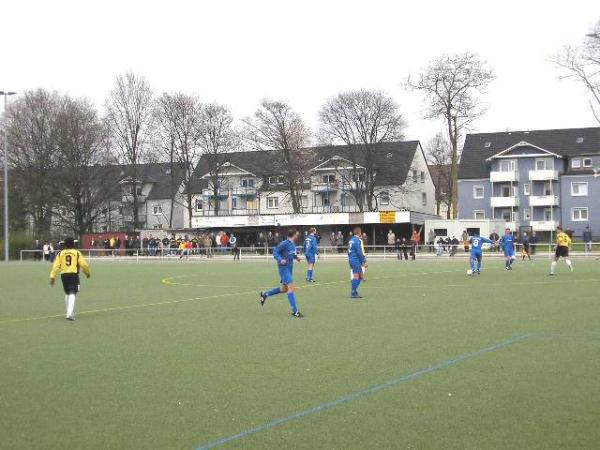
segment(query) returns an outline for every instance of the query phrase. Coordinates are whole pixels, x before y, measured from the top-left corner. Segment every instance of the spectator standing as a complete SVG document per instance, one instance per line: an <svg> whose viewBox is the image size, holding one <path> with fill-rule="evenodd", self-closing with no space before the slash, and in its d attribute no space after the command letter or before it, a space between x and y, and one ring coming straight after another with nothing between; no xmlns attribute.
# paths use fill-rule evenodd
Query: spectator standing
<svg viewBox="0 0 600 450"><path fill-rule="evenodd" d="M428 236L428 241L427 243L429 247L429 251L430 253L434 251L433 250L434 248L436 235L434 230L432 229L430 229Z"/></svg>
<svg viewBox="0 0 600 450"><path fill-rule="evenodd" d="M410 242L412 247L411 252L411 256L412 260L416 260L416 254L418 246L420 242L422 229L424 229L422 225L418 230L414 225L411 237L411 242Z"/></svg>
<svg viewBox="0 0 600 450"><path fill-rule="evenodd" d="M451 244L450 251L450 256L452 257L456 255L458 248L459 244L460 246L460 242L454 235L450 243Z"/></svg>
<svg viewBox="0 0 600 450"><path fill-rule="evenodd" d="M388 232L387 238L387 242L388 246L394 246L396 242L396 237L393 231L393 230L390 229Z"/></svg>
<svg viewBox="0 0 600 450"><path fill-rule="evenodd" d="M223 246L224 252L229 246L229 235L226 233L225 233L221 236L221 241L220 241L222 248Z"/></svg>
<svg viewBox="0 0 600 450"><path fill-rule="evenodd" d="M497 250L498 242L500 238L500 237L496 231L495 229L489 236L489 239L495 242L496 243L491 246L492 251L496 251Z"/></svg>
<svg viewBox="0 0 600 450"><path fill-rule="evenodd" d="M462 234L461 239L462 240L465 252L469 252L470 248L470 238L468 233L467 230L464 230Z"/></svg>
<svg viewBox="0 0 600 450"><path fill-rule="evenodd" d="M522 252L522 260L524 261L527 256L529 260L531 260L530 247L530 240L528 234L524 231L521 238Z"/></svg>
<svg viewBox="0 0 600 450"><path fill-rule="evenodd" d="M408 253L409 243L405 237L404 236L400 242L399 240L400 251L401 249L401 254L398 255L400 260L402 260L402 256L407 262L409 258Z"/></svg>
<svg viewBox="0 0 600 450"><path fill-rule="evenodd" d="M530 244L530 254L534 255L536 253L538 240L535 231L533 231L531 235L529 240Z"/></svg>
<svg viewBox="0 0 600 450"><path fill-rule="evenodd" d="M584 233L583 231L583 235L584 247L585 253L590 253L592 250L592 240L593 242L592 232L589 226L586 226Z"/></svg>
<svg viewBox="0 0 600 450"><path fill-rule="evenodd" d="M338 231L338 232L335 238L335 246L337 246L338 253L343 253L344 251L344 236L341 231Z"/></svg>

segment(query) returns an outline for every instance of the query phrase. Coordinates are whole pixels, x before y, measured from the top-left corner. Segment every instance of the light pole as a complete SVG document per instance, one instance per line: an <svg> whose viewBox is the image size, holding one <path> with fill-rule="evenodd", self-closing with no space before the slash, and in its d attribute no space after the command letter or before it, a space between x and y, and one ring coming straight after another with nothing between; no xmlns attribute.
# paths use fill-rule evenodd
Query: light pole
<svg viewBox="0 0 600 450"><path fill-rule="evenodd" d="M4 258L5 262L9 262L9 240L8 199L8 143L7 120L7 100L8 96L15 95L17 92L5 91L0 91L0 95L4 96L4 156L3 160L4 164Z"/></svg>

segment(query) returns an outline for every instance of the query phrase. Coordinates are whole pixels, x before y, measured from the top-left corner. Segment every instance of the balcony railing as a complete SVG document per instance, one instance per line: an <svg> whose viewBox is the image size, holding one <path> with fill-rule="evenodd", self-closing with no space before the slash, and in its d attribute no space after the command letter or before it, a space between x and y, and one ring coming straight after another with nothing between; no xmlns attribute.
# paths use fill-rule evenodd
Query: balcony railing
<svg viewBox="0 0 600 450"><path fill-rule="evenodd" d="M548 221L530 221L529 225L531 226L534 231L554 231L558 225L558 221L552 220Z"/></svg>
<svg viewBox="0 0 600 450"><path fill-rule="evenodd" d="M529 170L529 180L534 181L558 180L558 170Z"/></svg>
<svg viewBox="0 0 600 450"><path fill-rule="evenodd" d="M258 209L230 209L226 208L224 209L220 209L216 212L214 209L208 210L209 209L197 210L195 211L195 215L200 216L233 216L254 215L258 215Z"/></svg>
<svg viewBox="0 0 600 450"><path fill-rule="evenodd" d="M227 198L229 195L229 191L230 190L221 188L217 190L217 197L220 198ZM201 194L205 197L214 198L214 191L211 189L204 189Z"/></svg>
<svg viewBox="0 0 600 450"><path fill-rule="evenodd" d="M541 196L529 196L529 205L533 207L538 206L559 206L559 197L554 195L545 195Z"/></svg>
<svg viewBox="0 0 600 450"><path fill-rule="evenodd" d="M491 205L491 207L518 207L519 205L519 198L515 196L511 196L509 197L491 197L490 201Z"/></svg>
<svg viewBox="0 0 600 450"><path fill-rule="evenodd" d="M231 195L249 197L255 197L257 194L257 189L254 187L239 187L237 188L233 188L231 191Z"/></svg>
<svg viewBox="0 0 600 450"><path fill-rule="evenodd" d="M339 186L340 186L339 182L335 182L326 183L320 182L311 184L311 190L314 192L331 192L339 190Z"/></svg>
<svg viewBox="0 0 600 450"><path fill-rule="evenodd" d="M134 198L133 194L123 194L122 197L122 202L125 203L133 203L134 199ZM146 196L144 195L137 195L137 200L138 204L142 203L146 201Z"/></svg>
<svg viewBox="0 0 600 450"><path fill-rule="evenodd" d="M490 174L490 182L519 182L519 173L516 171L511 171L507 172L501 171L491 171Z"/></svg>

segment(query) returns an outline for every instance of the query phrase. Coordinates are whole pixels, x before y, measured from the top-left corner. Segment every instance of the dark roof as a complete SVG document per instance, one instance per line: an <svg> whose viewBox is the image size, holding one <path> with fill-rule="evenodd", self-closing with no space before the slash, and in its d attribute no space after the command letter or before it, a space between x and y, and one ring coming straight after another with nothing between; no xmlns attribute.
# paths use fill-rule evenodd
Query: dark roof
<svg viewBox="0 0 600 450"><path fill-rule="evenodd" d="M568 158L585 154L600 152L600 127L582 128L504 132L467 134L463 148L458 175L459 179L489 178L489 163L487 159L523 141L564 157Z"/></svg>
<svg viewBox="0 0 600 450"><path fill-rule="evenodd" d="M401 185L405 181L416 151L419 147L419 141L404 141L400 142L387 142L378 144L374 152L374 166L377 170L377 185ZM280 162L276 151L250 151L229 153L223 157L229 163L262 178L282 174L284 165ZM307 161L307 165L312 168L317 166L336 156L353 161L360 165L366 165L366 153L360 150L365 147L361 145L332 145L330 146L318 146L299 150ZM207 181L199 179L209 171L208 158L203 154L195 170L192 191L197 193L207 186Z"/></svg>
<svg viewBox="0 0 600 450"><path fill-rule="evenodd" d="M170 199L172 195L171 174L171 163L156 163L138 164L134 166L122 165L109 165L99 167L105 177L114 181L115 185L134 174L138 179L144 183L153 183L152 189L147 197L148 200ZM184 165L180 163L173 163L174 185L174 189L178 190L184 175ZM121 189L114 189L112 200L121 200Z"/></svg>

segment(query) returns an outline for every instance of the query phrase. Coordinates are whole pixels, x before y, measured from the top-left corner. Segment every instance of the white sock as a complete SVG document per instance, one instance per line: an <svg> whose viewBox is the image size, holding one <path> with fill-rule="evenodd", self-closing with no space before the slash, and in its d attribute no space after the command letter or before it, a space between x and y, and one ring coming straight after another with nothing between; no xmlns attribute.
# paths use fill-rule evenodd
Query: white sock
<svg viewBox="0 0 600 450"><path fill-rule="evenodd" d="M565 259L566 264L571 268L572 268L572 261L569 259Z"/></svg>
<svg viewBox="0 0 600 450"><path fill-rule="evenodd" d="M69 295L67 294L65 294L65 300L64 298L65 304L65 311L67 314L68 308L68 301Z"/></svg>
<svg viewBox="0 0 600 450"><path fill-rule="evenodd" d="M552 261L551 266L551 268L550 273L553 274L555 273L555 270L557 263L556 261Z"/></svg>
<svg viewBox="0 0 600 450"><path fill-rule="evenodd" d="M361 270L362 268L362 274L364 275L366 272L366 267L362 266Z"/></svg>
<svg viewBox="0 0 600 450"><path fill-rule="evenodd" d="M74 294L69 294L68 297L67 316L73 318L74 316L75 303L76 295Z"/></svg>
<svg viewBox="0 0 600 450"><path fill-rule="evenodd" d="M352 269L350 269L350 279L352 282L353 278L354 278Z"/></svg>

